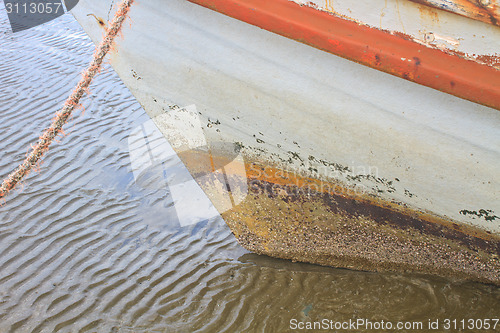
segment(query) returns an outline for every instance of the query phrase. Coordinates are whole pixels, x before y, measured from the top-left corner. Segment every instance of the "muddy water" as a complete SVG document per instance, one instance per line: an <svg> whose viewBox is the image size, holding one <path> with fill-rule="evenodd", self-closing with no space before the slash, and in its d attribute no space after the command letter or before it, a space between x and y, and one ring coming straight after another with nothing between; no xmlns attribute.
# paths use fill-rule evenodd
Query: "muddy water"
<svg viewBox="0 0 500 333"><path fill-rule="evenodd" d="M111 68L107 67L93 84L82 108L66 128L66 135L50 151L38 172L29 176L21 190L12 193L0 210L0 332L287 332L300 325L325 319L340 322L362 319L376 323L381 321L422 323L422 329L407 332L428 331L429 321L439 320L439 331L445 331L446 319L456 319L459 329L461 320L495 318L500 317L500 287L415 275L365 273L277 260L248 253L239 246L220 217L196 216L196 207L185 207L190 195L173 198L165 171L165 162L170 170L183 168L173 155L155 166L154 160L138 175L134 174L130 155L131 135L148 126L148 118ZM70 15L31 30L13 34L8 29L4 7L0 5L0 176L4 176L17 165L74 86L93 52L93 45ZM199 220L182 223L193 214ZM366 325L351 331L363 331Z"/></svg>

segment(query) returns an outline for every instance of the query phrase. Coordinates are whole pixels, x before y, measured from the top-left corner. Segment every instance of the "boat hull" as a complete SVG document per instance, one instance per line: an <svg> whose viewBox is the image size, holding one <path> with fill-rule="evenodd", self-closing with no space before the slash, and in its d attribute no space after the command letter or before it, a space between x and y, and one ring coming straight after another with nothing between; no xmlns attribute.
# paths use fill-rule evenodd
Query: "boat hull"
<svg viewBox="0 0 500 333"><path fill-rule="evenodd" d="M500 225L498 215L500 148L500 112L367 67L247 24L186 1L169 1L168 7L160 0L136 3L131 12L132 25L126 28L110 59L112 65L174 148L204 190L242 245L251 251L277 257L332 266L377 271L411 271L458 277L499 284ZM103 29L91 14L105 19L109 14L110 2L91 0L79 3L73 13L92 39L98 43ZM201 125L179 131L173 124L184 117L187 123L196 117ZM205 138L202 146L194 141L201 129Z"/></svg>

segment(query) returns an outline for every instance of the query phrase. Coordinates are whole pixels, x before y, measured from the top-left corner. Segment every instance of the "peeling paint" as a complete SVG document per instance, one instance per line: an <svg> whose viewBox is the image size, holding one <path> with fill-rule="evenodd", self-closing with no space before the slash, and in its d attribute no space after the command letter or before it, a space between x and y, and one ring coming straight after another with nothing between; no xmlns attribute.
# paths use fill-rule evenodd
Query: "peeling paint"
<svg viewBox="0 0 500 333"><path fill-rule="evenodd" d="M287 37L377 69L438 90L500 110L500 82L496 69L458 56L458 53L443 52L438 48L429 48L429 42L419 41L403 33L382 31L332 14L286 0L274 0L270 3L257 0L246 1L244 4L233 0L190 0L190 1ZM422 66L414 66L400 58L410 59L416 56L420 57ZM441 40L452 45L459 45L458 39L437 35ZM450 80L456 84L450 88ZM277 17L274 13L281 13Z"/></svg>
<svg viewBox="0 0 500 333"><path fill-rule="evenodd" d="M498 38L491 36L492 29L479 28L477 24L465 25L463 21L458 29L456 23L453 27L449 25L450 21L450 12L416 2L406 2L401 3L391 0L393 9L389 9L387 0L380 0L375 4L365 5L367 9L373 6L381 11L380 17L377 23L370 21L370 12L360 12L361 5L358 5L357 16L348 16L343 14L351 11L340 3L336 3L338 10L334 12L329 11L324 5L318 6L319 0L311 4L313 8L326 11L332 14L365 26L375 27L386 32L454 55L499 69L500 65L498 59L497 49L490 47ZM400 20L399 5L404 5L405 14L404 22L408 25L412 25L412 29L404 29ZM433 43L433 32L444 39ZM488 33L489 44L481 40L485 38L485 33ZM394 14L397 18L398 23L395 27L395 19ZM425 31L432 33L426 36ZM404 34L404 30L412 30ZM421 16L416 20L416 14ZM407 21L410 16L412 22ZM446 25L439 23L446 21ZM472 32L477 30L478 34ZM458 18L463 19L457 15Z"/></svg>
<svg viewBox="0 0 500 333"><path fill-rule="evenodd" d="M463 0L409 0L414 2L442 10L448 11L457 14L497 26L500 26L500 7L497 0L483 0L479 1Z"/></svg>

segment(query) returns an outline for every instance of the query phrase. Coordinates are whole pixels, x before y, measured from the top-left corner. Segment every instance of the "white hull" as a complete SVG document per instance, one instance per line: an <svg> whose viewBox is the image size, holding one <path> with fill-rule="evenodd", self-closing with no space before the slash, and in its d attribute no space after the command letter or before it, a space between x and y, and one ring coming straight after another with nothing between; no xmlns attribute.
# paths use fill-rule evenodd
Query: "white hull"
<svg viewBox="0 0 500 333"><path fill-rule="evenodd" d="M500 112L378 71L266 31L182 0L160 1L139 1L132 7L130 25L124 27L123 34L110 58L111 64L173 146L178 149L182 140L169 132L166 116L174 106L196 106L208 141L232 142L244 147L242 151L247 160L280 167L316 179L337 182L350 189L362 189L363 194L388 202L396 202L417 212L427 212L465 226L471 226L496 237L500 235L500 191ZM101 39L104 30L90 14L107 19L111 1L87 0L80 3L72 12L95 43Z"/></svg>

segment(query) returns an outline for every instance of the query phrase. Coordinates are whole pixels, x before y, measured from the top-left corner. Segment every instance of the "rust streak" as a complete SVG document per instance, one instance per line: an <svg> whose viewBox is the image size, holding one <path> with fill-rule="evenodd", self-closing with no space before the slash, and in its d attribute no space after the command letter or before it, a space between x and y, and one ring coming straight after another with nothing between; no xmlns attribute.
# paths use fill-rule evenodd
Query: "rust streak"
<svg viewBox="0 0 500 333"><path fill-rule="evenodd" d="M496 0L483 0L479 1L461 0L453 0L449 1L437 0L409 0L414 2L434 8L440 9L457 14L497 26L500 26L500 8Z"/></svg>
<svg viewBox="0 0 500 333"><path fill-rule="evenodd" d="M434 7L426 6L427 5L422 5L418 7L420 14L421 18L426 19L426 18L430 18L431 21L435 23L439 23L439 18L438 13Z"/></svg>
<svg viewBox="0 0 500 333"><path fill-rule="evenodd" d="M445 217L441 217L358 191L343 184L299 174L261 161L246 161L236 166L231 153L215 150L193 150L181 152L179 156L216 207L223 183L240 184L241 188L233 185L225 189L233 193L242 193L247 190L246 196L237 204L219 211L241 245L251 251L275 257L332 266L374 271L398 271L428 273L474 280L489 283L500 284L498 273L500 249L500 237L481 229L466 225ZM224 180L217 174L212 173L213 167L225 169ZM238 172L244 167L245 173ZM230 162L233 168L226 167Z"/></svg>
<svg viewBox="0 0 500 333"><path fill-rule="evenodd" d="M450 219L445 219L430 213L416 210L405 206L400 203L383 200L373 196L360 193L343 185L308 177L304 177L297 174L274 167L268 166L264 167L254 163L250 163L245 165L247 172L247 176L250 181L257 180L282 186L292 186L300 188L309 188L316 192L332 195L338 198L352 202L357 202L363 210L369 210L376 215L383 211L385 215L397 215L400 220L404 218L409 221L417 219L426 224L435 224L460 233L469 237L477 238L480 244L480 240L487 241L500 242L499 238L476 228L458 224ZM496 250L500 252L498 245Z"/></svg>
<svg viewBox="0 0 500 333"><path fill-rule="evenodd" d="M101 27L106 27L106 25L104 21L101 17L98 17L94 14L87 14L87 16L93 16L97 22Z"/></svg>
<svg viewBox="0 0 500 333"><path fill-rule="evenodd" d="M460 224L451 219L446 219L431 213L417 210L406 206L398 202L387 201L372 195L361 193L355 189L332 181L303 176L277 166L265 165L258 162L246 162L243 167L246 171L247 181L251 184L254 180L283 187L294 187L307 192L311 191L332 196L349 205L355 205L360 213L363 209L367 214L386 215L388 220L403 220L407 221L406 225L416 225L418 220L420 224L426 225L428 229L439 230L446 230L450 233L459 233L465 237L474 238L476 243L481 244L485 241L496 243L496 251L500 252L500 237L494 235L474 227ZM218 169L222 166L229 164L232 160L226 156L198 150L179 152L179 156L194 177L213 172L213 169ZM228 176L235 176L232 169L225 169ZM355 212L355 209L348 209L347 211Z"/></svg>

